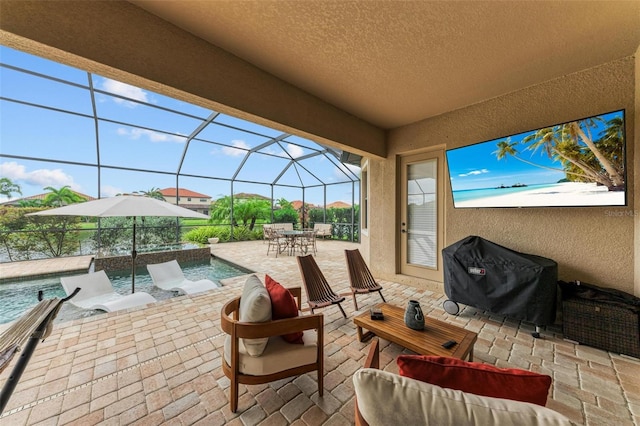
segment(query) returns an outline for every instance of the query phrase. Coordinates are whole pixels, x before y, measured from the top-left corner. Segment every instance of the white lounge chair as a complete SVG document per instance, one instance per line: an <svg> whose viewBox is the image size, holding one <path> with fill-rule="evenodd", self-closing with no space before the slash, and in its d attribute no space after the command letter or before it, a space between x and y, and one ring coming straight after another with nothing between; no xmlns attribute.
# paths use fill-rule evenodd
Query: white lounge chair
<svg viewBox="0 0 640 426"><path fill-rule="evenodd" d="M78 286L82 290L74 297L68 302L82 309L94 309L109 312L145 305L157 301L154 297L144 291L126 295L122 295L114 291L112 284L104 270L101 270L96 272L74 276L61 277L60 281L67 295L71 295Z"/></svg>
<svg viewBox="0 0 640 426"><path fill-rule="evenodd" d="M156 264L148 264L147 268L155 286L168 291L175 291L181 294L191 294L219 288L213 281L206 279L195 281L188 280L184 275L180 266L176 260L172 260L167 262Z"/></svg>

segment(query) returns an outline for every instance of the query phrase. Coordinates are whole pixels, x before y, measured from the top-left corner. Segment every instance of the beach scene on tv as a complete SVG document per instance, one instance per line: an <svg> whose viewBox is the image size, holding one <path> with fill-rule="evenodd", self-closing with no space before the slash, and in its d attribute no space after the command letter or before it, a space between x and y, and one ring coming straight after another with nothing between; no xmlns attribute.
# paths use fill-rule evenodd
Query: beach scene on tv
<svg viewBox="0 0 640 426"><path fill-rule="evenodd" d="M446 151L454 208L512 207L622 206L626 206L624 124L624 110L621 110L476 144Z"/></svg>

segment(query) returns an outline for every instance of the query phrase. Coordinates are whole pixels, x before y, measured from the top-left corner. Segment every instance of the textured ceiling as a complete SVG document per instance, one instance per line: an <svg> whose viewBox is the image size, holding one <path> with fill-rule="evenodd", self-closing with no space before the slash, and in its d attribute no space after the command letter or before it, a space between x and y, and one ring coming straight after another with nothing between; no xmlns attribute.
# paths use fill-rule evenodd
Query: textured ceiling
<svg viewBox="0 0 640 426"><path fill-rule="evenodd" d="M447 112L570 73L634 54L640 43L640 1L529 1L523 2L465 1L215 1L135 0L131 2L162 18L343 110L382 128L393 128Z"/></svg>

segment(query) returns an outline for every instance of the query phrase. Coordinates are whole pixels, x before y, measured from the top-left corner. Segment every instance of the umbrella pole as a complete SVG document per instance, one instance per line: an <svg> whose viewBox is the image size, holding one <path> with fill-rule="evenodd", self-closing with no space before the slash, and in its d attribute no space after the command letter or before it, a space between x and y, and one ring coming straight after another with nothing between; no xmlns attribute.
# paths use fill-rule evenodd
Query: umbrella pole
<svg viewBox="0 0 640 426"><path fill-rule="evenodd" d="M132 264L131 268L132 282L132 295L135 291L135 264L137 255L136 248L136 218L137 217L133 216L133 245L131 254Z"/></svg>

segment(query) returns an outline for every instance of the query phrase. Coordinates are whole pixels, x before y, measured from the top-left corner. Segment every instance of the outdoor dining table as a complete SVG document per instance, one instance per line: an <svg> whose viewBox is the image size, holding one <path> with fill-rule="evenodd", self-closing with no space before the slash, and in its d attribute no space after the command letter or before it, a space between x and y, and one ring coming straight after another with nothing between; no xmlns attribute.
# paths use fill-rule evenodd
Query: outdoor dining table
<svg viewBox="0 0 640 426"><path fill-rule="evenodd" d="M290 255L295 254L296 243L296 239L303 236L306 232L299 230L278 230L277 233L282 236L286 238L288 253Z"/></svg>

